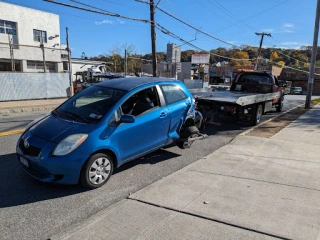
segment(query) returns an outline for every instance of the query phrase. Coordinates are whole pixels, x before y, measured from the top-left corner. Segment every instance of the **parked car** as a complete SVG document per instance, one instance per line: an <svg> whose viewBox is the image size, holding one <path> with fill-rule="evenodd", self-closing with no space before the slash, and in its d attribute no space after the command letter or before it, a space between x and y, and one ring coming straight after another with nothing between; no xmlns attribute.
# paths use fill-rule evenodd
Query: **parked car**
<svg viewBox="0 0 320 240"><path fill-rule="evenodd" d="M16 149L19 162L25 172L39 181L66 184L75 184L79 183L88 188L96 188L105 184L110 177L114 169L129 161L156 150L175 141L182 148L190 147L193 141L203 137L195 126L195 99L181 81L156 78L125 78L96 84L82 91L65 102L48 115L29 124L18 141Z"/></svg>
<svg viewBox="0 0 320 240"><path fill-rule="evenodd" d="M303 93L303 91L301 87L292 87L290 91L290 94L297 95L302 95Z"/></svg>

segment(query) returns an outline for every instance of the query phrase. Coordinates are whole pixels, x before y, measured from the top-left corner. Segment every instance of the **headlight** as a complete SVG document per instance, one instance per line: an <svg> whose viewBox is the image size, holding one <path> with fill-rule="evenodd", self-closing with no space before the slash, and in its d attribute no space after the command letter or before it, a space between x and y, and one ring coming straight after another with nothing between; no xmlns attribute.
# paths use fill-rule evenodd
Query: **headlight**
<svg viewBox="0 0 320 240"><path fill-rule="evenodd" d="M58 156L62 156L67 154L73 151L78 147L85 141L88 136L88 134L73 134L75 135L71 135L62 140L57 146L53 152L53 155Z"/></svg>

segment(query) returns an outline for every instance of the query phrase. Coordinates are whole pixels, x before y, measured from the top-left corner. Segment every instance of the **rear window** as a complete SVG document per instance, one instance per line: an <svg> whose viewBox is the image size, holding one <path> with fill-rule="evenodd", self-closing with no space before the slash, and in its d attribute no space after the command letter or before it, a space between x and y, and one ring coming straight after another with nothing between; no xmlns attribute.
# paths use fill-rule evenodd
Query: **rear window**
<svg viewBox="0 0 320 240"><path fill-rule="evenodd" d="M163 92L165 100L168 105L185 99L188 98L187 96L179 86L175 85L162 85L161 88Z"/></svg>
<svg viewBox="0 0 320 240"><path fill-rule="evenodd" d="M271 77L264 75L257 75L245 74L247 75L243 75L238 79L238 83L260 83L265 84L263 83L268 83L272 84L273 83L273 79L272 81Z"/></svg>
<svg viewBox="0 0 320 240"><path fill-rule="evenodd" d="M272 92L273 88L273 80L271 76L262 74L242 74L244 75L240 75L237 81L233 83L232 87L231 88L232 91L237 91L255 93L268 93Z"/></svg>

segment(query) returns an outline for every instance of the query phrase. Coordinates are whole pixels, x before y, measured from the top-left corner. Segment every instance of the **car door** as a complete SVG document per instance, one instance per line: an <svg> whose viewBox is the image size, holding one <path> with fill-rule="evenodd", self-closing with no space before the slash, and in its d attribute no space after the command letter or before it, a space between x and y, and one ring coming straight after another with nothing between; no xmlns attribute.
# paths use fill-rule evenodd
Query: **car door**
<svg viewBox="0 0 320 240"><path fill-rule="evenodd" d="M124 123L120 124L112 135L115 136L115 140L117 143L120 155L122 161L126 161L161 147L167 142L170 123L170 117L168 108L161 103L156 86L149 88L134 92L125 102L122 106L125 107L126 102L130 102L135 99L137 95L143 91L152 92L154 95L154 99L148 99L153 103L153 107L141 113L133 108L131 111L127 108L125 114L130 114L133 112L139 112L135 119L135 123ZM117 113L120 115L124 114L121 106ZM137 103L132 105L137 106Z"/></svg>
<svg viewBox="0 0 320 240"><path fill-rule="evenodd" d="M183 90L178 85L174 84L165 84L167 85L162 85L160 86L164 97L168 108L170 113L171 123L170 121L170 126L169 135L173 136L176 134L174 134L179 128L182 125L186 115L191 105L191 100Z"/></svg>

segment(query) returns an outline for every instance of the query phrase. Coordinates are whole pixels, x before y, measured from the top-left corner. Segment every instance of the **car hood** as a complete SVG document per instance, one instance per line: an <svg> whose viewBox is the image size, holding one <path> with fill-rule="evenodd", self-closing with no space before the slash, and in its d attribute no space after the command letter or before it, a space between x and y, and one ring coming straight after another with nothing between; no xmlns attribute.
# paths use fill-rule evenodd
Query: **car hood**
<svg viewBox="0 0 320 240"><path fill-rule="evenodd" d="M93 126L90 124L79 123L70 121L56 117L51 114L33 125L30 129L29 131L33 134L41 138L51 142L58 143L65 138L70 135L80 133L88 133L92 130Z"/></svg>

